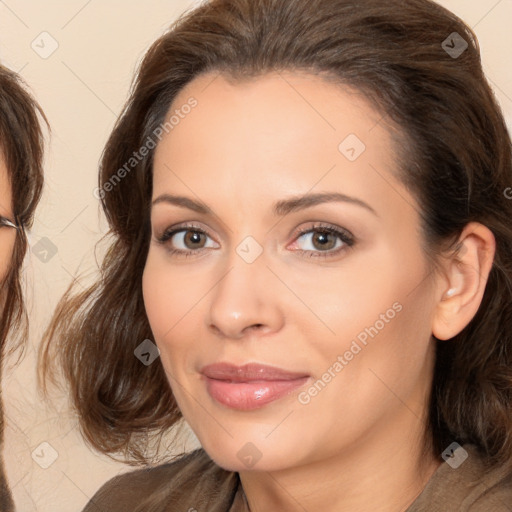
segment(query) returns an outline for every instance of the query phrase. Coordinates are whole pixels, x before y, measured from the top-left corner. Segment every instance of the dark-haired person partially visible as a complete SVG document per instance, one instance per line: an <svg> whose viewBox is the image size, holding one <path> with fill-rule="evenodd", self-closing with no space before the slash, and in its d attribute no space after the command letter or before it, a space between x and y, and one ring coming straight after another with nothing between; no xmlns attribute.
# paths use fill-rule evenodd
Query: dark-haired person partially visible
<svg viewBox="0 0 512 512"><path fill-rule="evenodd" d="M28 326L21 285L21 273L22 265L27 248L27 240L25 230L31 226L36 207L41 195L43 184L43 162L44 141L39 119L46 121L44 114L17 74L0 65L0 368L6 355L27 338ZM2 458L0 469L0 512L8 512L14 510L12 498L7 482ZM0 389L0 447L3 443L4 421Z"/></svg>
<svg viewBox="0 0 512 512"><path fill-rule="evenodd" d="M51 358L60 359L86 439L103 453L151 462L147 433L163 434L184 417L203 447L172 462L116 477L98 491L86 508L87 512L365 511L398 512L510 511L512 499L512 202L503 193L512 183L511 141L500 109L483 74L476 36L457 16L427 0L212 0L182 18L150 48L140 67L131 96L104 150L97 193L110 224L113 244L103 261L99 280L87 292L66 294L46 335L43 366L48 372Z"/></svg>

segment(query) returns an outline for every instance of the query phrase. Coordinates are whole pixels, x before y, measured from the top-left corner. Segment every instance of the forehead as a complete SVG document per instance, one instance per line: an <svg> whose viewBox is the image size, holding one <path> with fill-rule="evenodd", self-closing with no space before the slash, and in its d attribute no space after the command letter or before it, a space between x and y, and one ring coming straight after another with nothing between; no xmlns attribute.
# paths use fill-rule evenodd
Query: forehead
<svg viewBox="0 0 512 512"><path fill-rule="evenodd" d="M340 135L345 131L359 131L363 137L365 131L376 126L383 118L382 114L373 107L362 92L351 87L334 83L304 72L271 73L250 79L235 80L221 74L209 73L197 77L179 92L169 109L167 120L181 110L190 110L185 106L193 97L197 102L197 106L172 129L173 133L186 132L187 125L192 131L202 128L191 124L200 117L198 125L206 123L208 128L217 123L219 130L227 126L231 128L245 128L240 134L242 138L248 133L261 134L263 128L274 136L280 127L293 125L293 135L317 133L321 136L328 136L336 132ZM198 135L204 134L204 130L200 130ZM184 122L187 117L193 121Z"/></svg>
<svg viewBox="0 0 512 512"><path fill-rule="evenodd" d="M185 156L190 160L214 149L221 155L228 148L231 162L234 153L250 151L253 158L255 153L261 158L265 155L277 156L288 151L298 155L321 145L337 154L340 143L353 133L366 145L378 146L382 150L391 150L390 134L382 126L383 115L370 105L363 93L352 88L335 84L309 74L295 72L271 73L255 78L236 82L214 72L201 75L185 86L175 98L165 118L170 127L156 151L157 160L163 148L177 158ZM189 107L193 100L196 106Z"/></svg>
<svg viewBox="0 0 512 512"><path fill-rule="evenodd" d="M301 194L320 188L361 195L362 190L367 198L382 205L393 198L389 189L393 173L396 169L395 144L396 133L360 91L328 82L316 76L292 72L268 74L251 80L231 81L216 73L199 76L180 91L169 109L166 120L173 119L172 128L157 145L154 161L153 195L173 191L206 198L219 197L219 204L229 201L251 201L256 206L257 198L280 198L284 195ZM195 106L189 109L192 99Z"/></svg>

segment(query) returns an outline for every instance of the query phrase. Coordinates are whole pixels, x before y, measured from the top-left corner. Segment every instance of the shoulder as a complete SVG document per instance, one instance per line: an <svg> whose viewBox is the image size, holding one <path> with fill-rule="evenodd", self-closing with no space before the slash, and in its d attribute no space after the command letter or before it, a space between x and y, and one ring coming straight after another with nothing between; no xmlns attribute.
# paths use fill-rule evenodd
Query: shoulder
<svg viewBox="0 0 512 512"><path fill-rule="evenodd" d="M233 500L238 486L238 474L222 469L211 460L203 449L198 449L170 463L126 473L112 479L102 486L89 502L83 512L144 512L168 510L191 510L208 507L204 510L226 510Z"/></svg>
<svg viewBox="0 0 512 512"><path fill-rule="evenodd" d="M423 491L407 512L444 512L448 510L455 510L469 512L509 512L512 508L512 475L509 469L502 468L486 469L483 458L474 445L466 445L456 449L452 460L443 463L432 477Z"/></svg>
<svg viewBox="0 0 512 512"><path fill-rule="evenodd" d="M469 512L510 512L512 509L512 473L509 468L508 470L502 469L485 470L483 465L480 465L478 470L473 476L471 483L474 486L472 491L465 499L464 504L467 504Z"/></svg>

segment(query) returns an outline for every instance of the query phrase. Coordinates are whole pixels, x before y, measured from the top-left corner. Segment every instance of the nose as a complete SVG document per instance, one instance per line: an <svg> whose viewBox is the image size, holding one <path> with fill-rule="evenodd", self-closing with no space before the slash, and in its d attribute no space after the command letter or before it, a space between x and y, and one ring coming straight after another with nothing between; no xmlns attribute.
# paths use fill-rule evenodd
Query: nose
<svg viewBox="0 0 512 512"><path fill-rule="evenodd" d="M279 331L283 327L284 317L279 291L279 282L273 273L268 269L262 256L250 264L235 254L228 271L209 295L211 300L207 321L208 328L218 336L224 338L241 339L247 336L260 336Z"/></svg>

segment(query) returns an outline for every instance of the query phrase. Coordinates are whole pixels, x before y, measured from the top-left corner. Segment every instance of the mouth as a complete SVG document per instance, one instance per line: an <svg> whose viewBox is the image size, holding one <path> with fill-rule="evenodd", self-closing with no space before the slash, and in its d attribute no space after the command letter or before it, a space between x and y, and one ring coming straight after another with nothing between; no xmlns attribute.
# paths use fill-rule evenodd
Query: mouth
<svg viewBox="0 0 512 512"><path fill-rule="evenodd" d="M230 408L240 410L250 410L257 409L288 395L296 389L304 385L309 379L309 374L287 371L277 367L252 363L241 366L233 365L229 363L216 363L202 368L200 372L205 380L207 391L212 398L219 403Z"/></svg>

